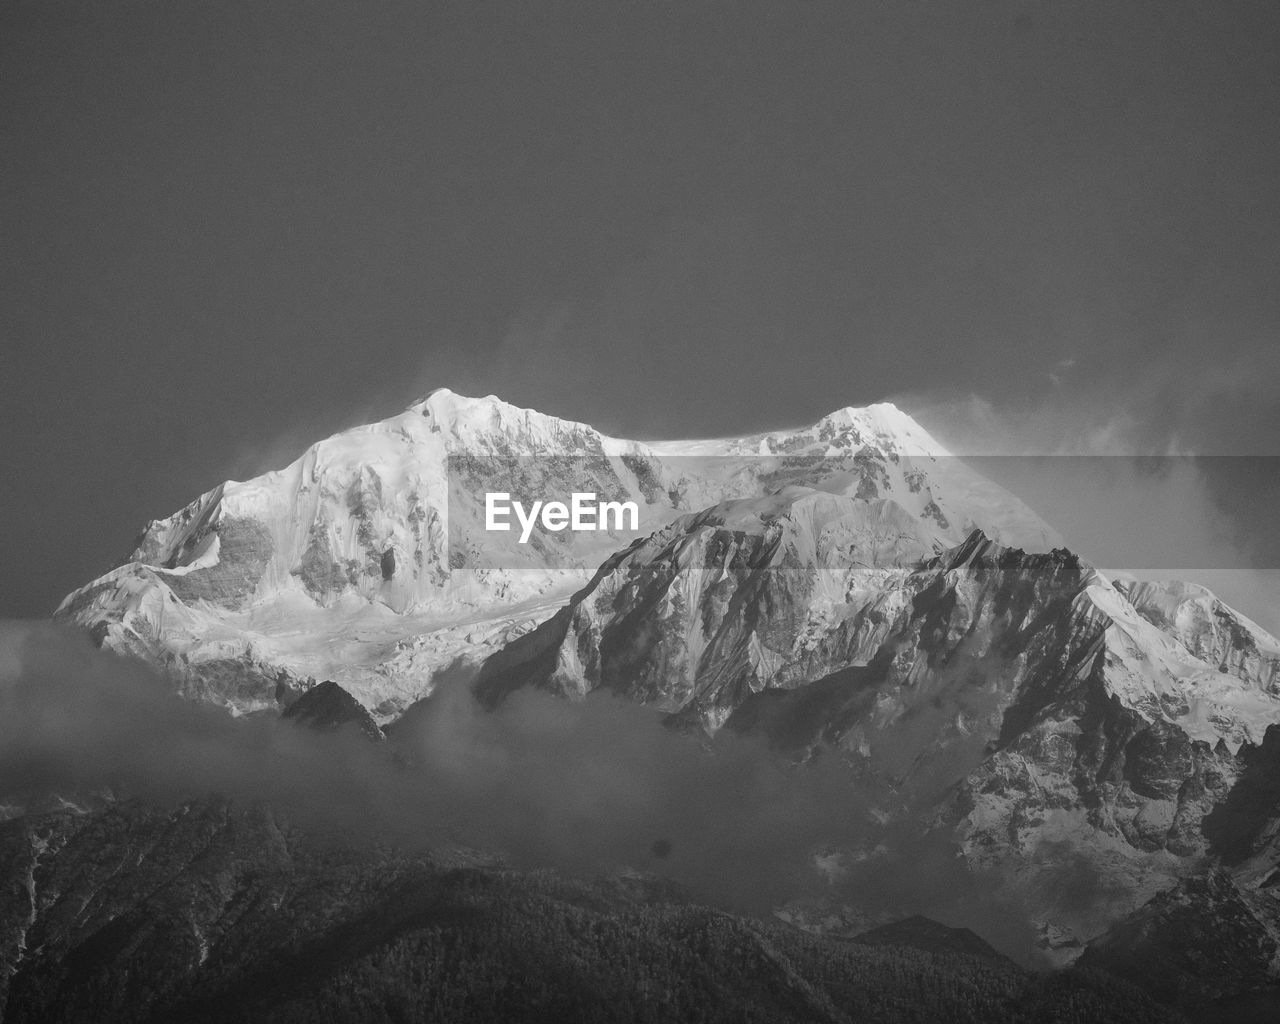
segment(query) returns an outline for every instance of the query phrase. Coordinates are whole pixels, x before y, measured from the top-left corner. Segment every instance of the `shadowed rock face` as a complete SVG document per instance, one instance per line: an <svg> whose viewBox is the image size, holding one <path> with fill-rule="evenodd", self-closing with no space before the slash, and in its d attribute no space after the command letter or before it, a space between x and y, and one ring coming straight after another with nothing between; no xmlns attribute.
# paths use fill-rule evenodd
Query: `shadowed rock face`
<svg viewBox="0 0 1280 1024"><path fill-rule="evenodd" d="M209 529L219 540L219 561L215 565L191 570L183 575L170 577L169 587L178 598L185 602L203 600L232 609L239 609L256 589L274 552L274 544L270 533L262 523L248 517L224 517Z"/></svg>
<svg viewBox="0 0 1280 1024"><path fill-rule="evenodd" d="M302 556L291 572L300 580L311 597L319 601L325 600L347 588L357 586L360 580L360 563L354 559L338 557L331 549L327 529L317 528L312 531Z"/></svg>
<svg viewBox="0 0 1280 1024"><path fill-rule="evenodd" d="M937 952L962 954L1004 962L1010 962L970 929L950 927L918 914L900 921L868 930L853 937L850 941L865 945L905 946L932 953Z"/></svg>
<svg viewBox="0 0 1280 1024"><path fill-rule="evenodd" d="M1178 884L1156 896L1090 943L1081 961L1141 984L1159 1001L1193 1009L1198 1019L1217 1022L1269 1022L1280 1019L1280 727L1272 726L1261 745L1242 750L1237 762L1238 782L1204 819L1204 831L1220 866Z"/></svg>
<svg viewBox="0 0 1280 1024"><path fill-rule="evenodd" d="M485 664L477 690L484 700L499 699L504 689L527 681L572 695L603 687L716 728L751 694L766 688L790 688L818 678L840 667L868 662L912 600L913 591L904 568L931 553L931 543L905 511L893 501L866 502L793 487L765 500L728 503L682 519L606 561L586 588L545 625ZM554 664L531 674L521 666L542 656L551 645L557 648Z"/></svg>
<svg viewBox="0 0 1280 1024"><path fill-rule="evenodd" d="M1280 710L1258 679L1217 671L1140 616L1106 580L1066 550L1039 555L1001 547L977 532L954 550L908 562L914 540L895 510L824 496L793 495L762 512L731 504L682 521L611 559L565 609L485 662L475 686L479 697L492 705L517 686L534 685L573 697L604 688L656 707L681 724L759 734L797 760L834 750L888 816L947 833L971 865L1011 873L1008 885L1055 925L1086 938L1199 866L1212 853L1204 819L1228 797L1252 748L1241 737L1257 737ZM875 525L893 542L877 548ZM1197 686L1214 696L1199 704Z"/></svg>
<svg viewBox="0 0 1280 1024"><path fill-rule="evenodd" d="M330 731L349 726L356 728L371 740L380 741L385 738L381 729L366 709L340 686L332 681L324 681L311 688L291 703L282 713L283 718L318 731Z"/></svg>
<svg viewBox="0 0 1280 1024"><path fill-rule="evenodd" d="M1229 1013L1231 1002L1220 1008L1224 1020L1275 1020L1280 1012L1280 895L1273 889L1244 886L1223 871L1185 881L1157 897L1090 944L1081 960L1084 965L1100 967L1140 985L1166 1004L1187 1007L1208 1007L1223 1000L1238 1001L1238 1014ZM1272 1016L1261 1015L1268 1008Z"/></svg>

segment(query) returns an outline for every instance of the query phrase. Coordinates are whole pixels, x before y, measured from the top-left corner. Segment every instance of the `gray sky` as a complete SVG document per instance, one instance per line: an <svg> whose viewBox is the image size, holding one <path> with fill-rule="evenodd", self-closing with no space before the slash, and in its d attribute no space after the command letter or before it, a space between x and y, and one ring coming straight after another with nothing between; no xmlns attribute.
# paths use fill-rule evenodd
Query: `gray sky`
<svg viewBox="0 0 1280 1024"><path fill-rule="evenodd" d="M892 398L961 447L1108 450L1277 453L1280 301L1280 5L1261 2L598 4L9 2L0 6L0 472L7 488L0 506L0 615L35 615L127 553L137 529L218 482L282 464L325 433L390 414L433 386L488 393L634 437L720 434L811 421L836 407Z"/></svg>

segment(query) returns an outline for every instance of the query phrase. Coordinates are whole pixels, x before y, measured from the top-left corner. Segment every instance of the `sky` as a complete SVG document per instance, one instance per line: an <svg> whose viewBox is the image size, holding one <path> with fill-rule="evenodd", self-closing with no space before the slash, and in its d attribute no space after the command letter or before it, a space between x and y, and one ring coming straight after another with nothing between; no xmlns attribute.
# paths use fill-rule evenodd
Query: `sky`
<svg viewBox="0 0 1280 1024"><path fill-rule="evenodd" d="M708 3L582 4L64 2L9 0L0 16L0 616L44 616L66 592L120 561L140 528L217 483L284 465L320 436L393 413L434 387L487 394L638 438L720 435L809 422L836 408L892 399L959 450L1279 455L1280 195L1280 6L1261 2Z"/></svg>

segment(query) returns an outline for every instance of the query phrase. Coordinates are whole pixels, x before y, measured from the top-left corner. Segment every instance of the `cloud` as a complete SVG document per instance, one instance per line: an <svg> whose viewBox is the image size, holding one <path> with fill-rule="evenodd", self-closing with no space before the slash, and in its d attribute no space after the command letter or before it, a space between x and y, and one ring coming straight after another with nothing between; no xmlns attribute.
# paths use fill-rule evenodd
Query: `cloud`
<svg viewBox="0 0 1280 1024"><path fill-rule="evenodd" d="M1019 497L1059 531L1073 550L1100 567L1148 578L1184 578L1209 585L1224 600L1273 632L1280 628L1280 546L1269 511L1280 498L1280 454L1257 436L1220 434L1224 407L1260 400L1260 375L1280 368L1273 357L1261 352L1228 361L1191 379L1178 365L1154 364L1147 373L1090 383L1088 372L1080 372L1080 385L1050 390L1036 400L992 398L976 393L909 393L894 397L951 451Z"/></svg>
<svg viewBox="0 0 1280 1024"><path fill-rule="evenodd" d="M1068 375L1067 371L1074 367L1076 363L1075 358L1067 358L1059 360L1054 366L1054 369L1049 372L1047 376L1055 388L1060 388Z"/></svg>
<svg viewBox="0 0 1280 1024"><path fill-rule="evenodd" d="M240 800L266 800L289 810L298 821L360 839L382 838L418 845L458 842L504 854L519 864L593 873L627 867L657 871L718 902L766 910L810 877L809 852L821 841L852 842L867 823L848 778L831 765L793 771L753 740L729 737L714 751L663 726L653 711L603 693L576 704L535 691L518 692L492 714L479 708L463 675L447 680L406 719L389 744L371 745L353 732L320 735L269 715L234 719L218 709L180 699L144 667L92 648L83 637L46 624L8 623L0 631L0 800L38 805L43 798L107 793L169 803L212 791Z"/></svg>
<svg viewBox="0 0 1280 1024"><path fill-rule="evenodd" d="M270 715L233 719L220 710L181 699L143 666L94 649L82 636L42 623L0 623L0 803L38 807L55 796L77 800L137 798L168 805L211 792L242 802L268 801L298 824L356 844L390 842L416 849L457 843L501 856L513 866L595 874L634 869L670 878L702 901L763 915L789 899L829 898L859 903L880 919L920 912L977 928L1012 953L1028 950L1025 914L999 898L997 881L971 877L943 837L926 840L907 826L888 832L868 813L869 801L846 765L834 754L797 766L781 760L762 738L724 732L713 742L673 731L651 710L602 692L577 703L532 690L517 691L490 713L471 697L468 672L448 672L431 697L415 706L385 744L370 744L354 730L320 734ZM835 881L815 868L815 850L879 850Z"/></svg>

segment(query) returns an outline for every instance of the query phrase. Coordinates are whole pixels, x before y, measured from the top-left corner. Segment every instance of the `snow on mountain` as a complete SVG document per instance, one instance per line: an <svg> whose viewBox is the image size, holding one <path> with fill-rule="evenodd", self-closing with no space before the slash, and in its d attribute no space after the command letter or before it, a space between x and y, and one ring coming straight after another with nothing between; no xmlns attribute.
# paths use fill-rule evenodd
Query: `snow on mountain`
<svg viewBox="0 0 1280 1024"><path fill-rule="evenodd" d="M1203 586L1185 581L1141 581L1119 578L1115 584L1142 617L1173 637L1195 657L1241 678L1270 693L1280 694L1280 641L1254 622L1229 607Z"/></svg>
<svg viewBox="0 0 1280 1024"><path fill-rule="evenodd" d="M386 723L457 667L477 672L476 694L491 703L530 683L574 697L606 687L704 731L759 732L798 759L833 750L873 792L878 818L943 833L968 863L1004 873L1006 888L1039 909L1058 949L1071 949L1218 854L1224 820L1271 851L1277 828L1233 807L1269 725L1280 723L1280 642L1197 585L1111 580L1064 549L1054 531L1017 499L951 456L907 415L889 404L840 410L807 427L717 440L637 442L501 402L438 391L393 417L321 440L285 469L215 487L172 516L148 524L127 562L68 596L57 615L90 631L104 647L153 662L186 694L242 712L285 706L317 679L333 680ZM640 507L642 530L539 534L528 543L485 529L484 493L501 489L525 501L589 489Z"/></svg>
<svg viewBox="0 0 1280 1024"><path fill-rule="evenodd" d="M865 667L886 656L887 644L902 655L900 631L917 620L929 588L956 586L955 601L978 602L965 626L966 655L1027 641L1004 637L999 628L1025 630L1033 610L1047 628L1050 599L1064 601L1057 575L1037 579L1050 565L1028 567L1021 579L1024 621L980 622L983 593L966 588L966 566L1012 561L1023 552L999 546L979 532L934 559L933 536L894 500L865 501L791 486L772 496L729 501L684 518L610 559L556 616L491 660L481 675L481 687L496 696L510 682L531 682L576 695L601 686L628 693L667 712L697 719L713 732L750 696L768 689L793 690L848 667ZM1259 743L1267 725L1280 720L1280 695L1271 691L1269 673L1229 671L1195 656L1179 635L1171 635L1138 613L1122 591L1091 567L1070 580L1069 600L1055 614L1084 622L1071 641L1098 662L1107 693L1148 720L1173 723L1191 738L1237 750L1243 742ZM1254 647L1274 642L1260 631L1238 634ZM554 646L554 662L543 653ZM1035 675L1021 664L1020 675Z"/></svg>
<svg viewBox="0 0 1280 1024"><path fill-rule="evenodd" d="M475 687L481 699L496 704L514 687L536 685L571 696L607 688L702 729L763 732L773 744L803 758L826 747L850 762L854 776L878 788L887 820L920 813L949 835L971 864L1012 873L1006 885L1043 911L1052 927L1088 937L1194 868L1210 851L1204 821L1232 789L1244 744L1259 745L1269 725L1280 723L1280 698L1257 673L1231 671L1196 657L1180 638L1147 621L1112 582L1063 548L1040 555L1000 546L977 531L958 546L931 557L927 532L892 500L864 501L797 488L772 497L732 502L686 517L605 563L590 584L556 615L486 660ZM1065 864L1090 879L1091 893L1060 887Z"/></svg>
<svg viewBox="0 0 1280 1024"><path fill-rule="evenodd" d="M978 525L1007 542L1042 549L1059 542L1054 532L1018 500L965 468L905 414L889 404L839 410L807 428L725 439L644 443L608 437L591 427L485 398L468 398L440 389L394 417L334 435L314 445L288 466L247 481L221 483L175 514L147 525L127 562L65 598L57 616L91 630L106 647L150 660L175 678L185 693L244 712L275 705L278 687L304 689L309 679L333 678L384 720L430 690L432 674L458 658L474 659L545 618L587 581L598 564L631 539L615 532L544 534L528 544L484 529L484 492L499 489L529 499L588 490L638 503L646 530L732 497L761 496L798 484L871 502L892 498L917 536L916 553L949 547Z"/></svg>

